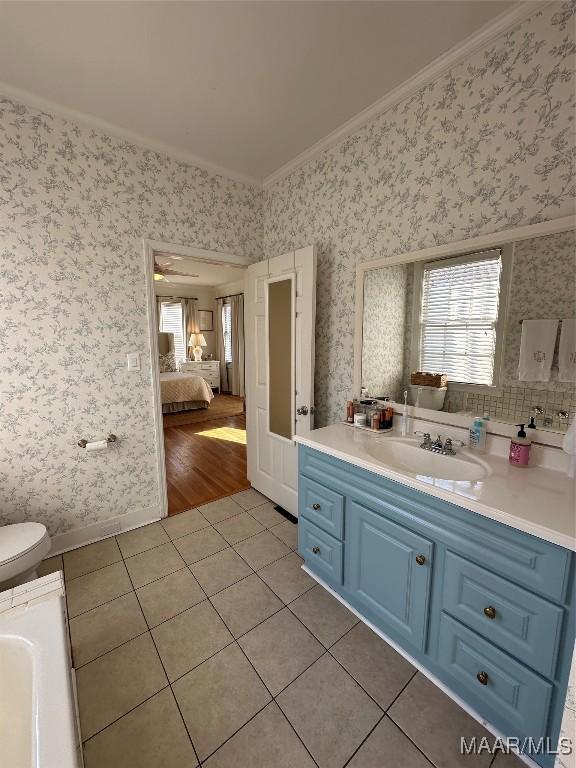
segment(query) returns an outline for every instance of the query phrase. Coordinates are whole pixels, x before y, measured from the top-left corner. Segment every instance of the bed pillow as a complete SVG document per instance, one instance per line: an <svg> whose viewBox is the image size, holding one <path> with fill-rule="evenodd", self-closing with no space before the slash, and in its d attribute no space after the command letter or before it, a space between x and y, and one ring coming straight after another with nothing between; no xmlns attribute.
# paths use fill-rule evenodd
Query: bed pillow
<svg viewBox="0 0 576 768"><path fill-rule="evenodd" d="M177 372L177 367L175 355L172 351L168 353L159 355L159 370L161 373L172 372Z"/></svg>

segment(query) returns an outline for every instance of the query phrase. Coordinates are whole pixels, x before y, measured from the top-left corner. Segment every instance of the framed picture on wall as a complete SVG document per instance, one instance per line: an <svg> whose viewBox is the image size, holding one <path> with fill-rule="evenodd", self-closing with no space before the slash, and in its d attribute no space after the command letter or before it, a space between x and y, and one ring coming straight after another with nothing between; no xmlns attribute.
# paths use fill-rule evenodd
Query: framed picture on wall
<svg viewBox="0 0 576 768"><path fill-rule="evenodd" d="M207 310L198 310L198 322L200 331L213 331L213 311Z"/></svg>

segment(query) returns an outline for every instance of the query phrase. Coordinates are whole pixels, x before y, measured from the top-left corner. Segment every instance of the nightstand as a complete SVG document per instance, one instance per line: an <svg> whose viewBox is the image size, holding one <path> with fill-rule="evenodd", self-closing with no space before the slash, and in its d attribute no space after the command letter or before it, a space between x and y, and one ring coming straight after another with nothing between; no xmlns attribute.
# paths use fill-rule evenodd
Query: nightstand
<svg viewBox="0 0 576 768"><path fill-rule="evenodd" d="M193 373L200 376L214 389L220 390L220 362L216 360L204 360L202 361L187 361L180 364L180 372L186 372Z"/></svg>

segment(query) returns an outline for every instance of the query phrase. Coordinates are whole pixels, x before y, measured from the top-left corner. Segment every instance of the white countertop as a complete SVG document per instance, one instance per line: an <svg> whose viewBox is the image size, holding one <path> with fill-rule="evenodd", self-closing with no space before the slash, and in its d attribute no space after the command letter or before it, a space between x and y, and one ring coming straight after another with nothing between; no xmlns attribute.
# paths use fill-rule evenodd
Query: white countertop
<svg viewBox="0 0 576 768"><path fill-rule="evenodd" d="M308 432L293 439L299 443L428 494L439 498L571 550L576 550L576 521L575 482L562 472L538 466L521 469L511 466L505 458L487 453L481 454L482 461L490 467L490 475L479 481L448 481L400 471L372 458L366 449L369 441L389 439L387 435L376 435L341 423ZM398 437L398 432L391 432L391 436ZM469 449L461 449L464 453Z"/></svg>

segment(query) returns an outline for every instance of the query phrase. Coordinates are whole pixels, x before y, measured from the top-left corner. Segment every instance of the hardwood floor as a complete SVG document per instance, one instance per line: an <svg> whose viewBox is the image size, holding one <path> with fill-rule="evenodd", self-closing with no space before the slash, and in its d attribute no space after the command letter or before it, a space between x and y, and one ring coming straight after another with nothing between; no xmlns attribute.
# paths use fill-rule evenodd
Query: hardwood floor
<svg viewBox="0 0 576 768"><path fill-rule="evenodd" d="M174 426L164 428L168 499L168 514L172 515L250 487L246 473L245 418L243 414L199 423Z"/></svg>

